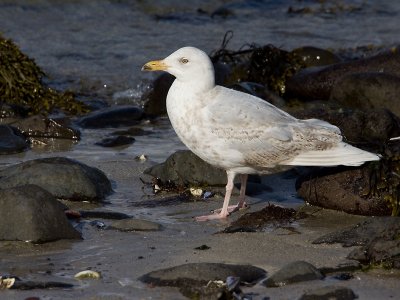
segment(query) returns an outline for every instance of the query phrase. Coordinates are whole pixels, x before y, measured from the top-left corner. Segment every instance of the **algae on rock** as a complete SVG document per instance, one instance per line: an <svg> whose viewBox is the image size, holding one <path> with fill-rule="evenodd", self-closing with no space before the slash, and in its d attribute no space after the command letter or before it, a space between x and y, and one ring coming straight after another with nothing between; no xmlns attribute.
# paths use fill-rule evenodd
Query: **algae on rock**
<svg viewBox="0 0 400 300"><path fill-rule="evenodd" d="M89 111L84 104L76 100L71 92L65 92L61 93L48 87L44 86L41 80L45 75L43 71L37 66L33 59L22 53L16 44L9 39L5 39L0 33L0 100L1 106L5 104L20 106L26 109L32 114L41 113L47 114L56 108L71 114L77 114Z"/></svg>

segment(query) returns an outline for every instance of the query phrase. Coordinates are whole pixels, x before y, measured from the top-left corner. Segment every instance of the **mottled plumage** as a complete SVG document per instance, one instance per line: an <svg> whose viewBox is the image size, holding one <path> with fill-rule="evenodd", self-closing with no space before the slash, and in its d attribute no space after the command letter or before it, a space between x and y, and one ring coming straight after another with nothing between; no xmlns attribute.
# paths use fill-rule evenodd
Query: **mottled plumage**
<svg viewBox="0 0 400 300"><path fill-rule="evenodd" d="M220 213L208 216L199 217L198 221L226 217L230 211L245 206L244 198L247 174L267 174L279 167L283 169L295 165L313 166L360 165L366 161L379 160L378 156L352 146L343 142L339 128L324 121L315 119L299 120L260 98L220 86L215 86L213 65L205 52L192 47L186 47L178 50L163 60L148 62L142 70L164 70L177 77L167 95L167 111L173 127L184 144L198 156L212 165L225 169L228 176L227 193ZM228 207L235 174L242 174L242 182L239 205Z"/></svg>

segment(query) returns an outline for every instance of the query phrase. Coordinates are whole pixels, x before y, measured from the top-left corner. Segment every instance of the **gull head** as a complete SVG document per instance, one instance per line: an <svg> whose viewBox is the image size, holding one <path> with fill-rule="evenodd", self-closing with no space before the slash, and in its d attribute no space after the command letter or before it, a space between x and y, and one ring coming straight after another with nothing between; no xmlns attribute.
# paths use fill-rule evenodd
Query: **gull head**
<svg viewBox="0 0 400 300"><path fill-rule="evenodd" d="M164 59L160 60L151 61L147 63L142 67L142 71L165 71L175 76L178 81L185 82L194 82L214 85L214 67L208 55L203 51L194 47L184 47L179 49Z"/></svg>

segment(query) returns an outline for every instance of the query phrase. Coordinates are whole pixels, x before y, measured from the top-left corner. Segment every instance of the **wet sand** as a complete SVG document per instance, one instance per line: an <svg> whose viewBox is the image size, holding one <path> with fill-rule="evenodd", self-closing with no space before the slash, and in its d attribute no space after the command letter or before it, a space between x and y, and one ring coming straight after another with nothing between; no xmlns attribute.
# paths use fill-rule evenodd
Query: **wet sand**
<svg viewBox="0 0 400 300"><path fill-rule="evenodd" d="M26 291L14 290L1 291L0 299L22 299L33 296L47 299L185 299L176 288L167 288L149 287L137 280L139 276L151 271L192 262L217 262L237 264L250 264L264 269L270 275L287 263L298 260L304 260L313 264L317 267L334 267L346 261L346 256L354 247L344 248L340 245L312 245L311 241L324 234L357 223L365 218L317 208L307 208L314 212L312 216L292 224L295 230L276 228L265 232L224 234L215 234L244 212L239 212L226 221L207 222L199 223L193 221L193 216L220 206L222 202L222 198L214 198L206 202L202 201L149 208L137 208L130 205L139 199L144 202L145 193L152 191L144 186L138 177L143 177L142 170L151 163L140 163L129 159L123 160L83 161L101 168L115 183L115 192L110 198L110 203L101 209L124 212L139 218L147 219L159 223L163 226L163 230L155 232L121 232L114 230L100 230L86 223L83 228L84 241L61 241L39 245L20 242L1 242L0 253L1 273L14 275L26 280L60 281L75 284L73 289L31 290ZM272 299L295 299L302 295L305 290L322 286L331 285L350 287L362 299L385 299L400 297L400 293L397 287L400 274L394 271L375 270L371 272L356 272L354 278L347 281L329 279L289 285L281 288L267 288L261 285L243 289L260 294L254 299L260 299L264 296L268 296ZM100 272L103 277L99 280L73 280L74 274L85 269L90 269ZM258 210L266 206L268 199L273 204L274 190L264 199L250 198L251 210ZM273 178L276 185L286 186L289 181ZM207 250L195 250L194 248L205 244L211 248ZM123 207L117 200L125 197L129 199ZM111 220L103 220L107 225ZM278 193L282 196L282 192L277 189Z"/></svg>

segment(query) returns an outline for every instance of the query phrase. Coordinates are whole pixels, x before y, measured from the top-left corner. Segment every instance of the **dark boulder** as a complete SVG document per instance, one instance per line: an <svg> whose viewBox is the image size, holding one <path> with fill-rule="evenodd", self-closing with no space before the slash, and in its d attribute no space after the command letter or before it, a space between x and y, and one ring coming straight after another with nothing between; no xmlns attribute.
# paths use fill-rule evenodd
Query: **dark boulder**
<svg viewBox="0 0 400 300"><path fill-rule="evenodd" d="M330 100L337 103L342 106L354 109L354 108L362 110L377 109L384 108L389 110L400 117L400 77L391 74L378 72L380 73L357 73L347 75L337 81L333 86L330 96Z"/></svg>
<svg viewBox="0 0 400 300"><path fill-rule="evenodd" d="M79 119L77 122L78 125L84 128L102 128L113 127L130 126L138 124L141 120L143 116L143 110L139 107L131 105L125 105L123 106L116 106L98 110L91 113Z"/></svg>
<svg viewBox="0 0 400 300"><path fill-rule="evenodd" d="M210 281L219 280L225 281L227 277L231 276L240 277L241 282L251 283L255 283L259 280L265 277L266 273L263 269L248 265L236 265L217 263L189 263L169 268L153 271L140 277L139 280L143 281L143 282L157 286L173 286L178 287L188 285L193 285L206 284Z"/></svg>
<svg viewBox="0 0 400 300"><path fill-rule="evenodd" d="M389 204L385 198L385 193L373 193L373 186L370 180L372 172L371 168L367 164L360 168L343 167L315 169L310 173L299 178L296 183L297 194L304 199L306 203L313 205L354 214L367 215L390 215L392 211L388 204Z"/></svg>
<svg viewBox="0 0 400 300"><path fill-rule="evenodd" d="M74 160L62 157L45 158L33 160L10 166L0 171L0 188L5 188L16 187L28 184L34 184L39 186L51 193L54 196L58 198L82 201L84 200L93 201L102 201L106 196L112 192L111 183L103 172L98 169L89 166Z"/></svg>
<svg viewBox="0 0 400 300"><path fill-rule="evenodd" d="M11 126L5 125L0 125L0 154L7 154L18 153L24 151L27 147L28 149L29 144L27 140L23 134L16 128Z"/></svg>
<svg viewBox="0 0 400 300"><path fill-rule="evenodd" d="M189 150L182 150L176 152L167 158L165 162L151 167L145 170L144 173L160 179L164 182L171 182L178 186L195 185L226 186L226 172L223 170L212 166L201 159Z"/></svg>
<svg viewBox="0 0 400 300"><path fill-rule="evenodd" d="M371 57L348 62L339 63L324 67L313 67L304 69L287 80L286 84L287 92L294 97L301 98L307 100L324 100L329 99L332 89L336 82L347 75L356 73L377 72L390 74L400 76L400 52L398 48L394 48L389 51Z"/></svg>
<svg viewBox="0 0 400 300"><path fill-rule="evenodd" d="M307 281L314 280L320 280L324 278L324 275L315 267L311 264L307 262L303 261L296 261L286 265L279 270L275 273L270 276L263 284L268 287L280 287L288 284Z"/></svg>
<svg viewBox="0 0 400 300"><path fill-rule="evenodd" d="M326 300L330 299L335 300L351 300L359 298L355 295L355 293L350 289L345 287L333 286L326 286L324 287L315 289L308 291L302 295L299 299L300 300Z"/></svg>
<svg viewBox="0 0 400 300"><path fill-rule="evenodd" d="M68 221L64 213L65 206L56 200L55 197L45 190L35 185L25 185L12 188L4 189L0 190L0 240L12 240L29 241L37 243L41 243L61 239L80 239L80 233L74 229Z"/></svg>

